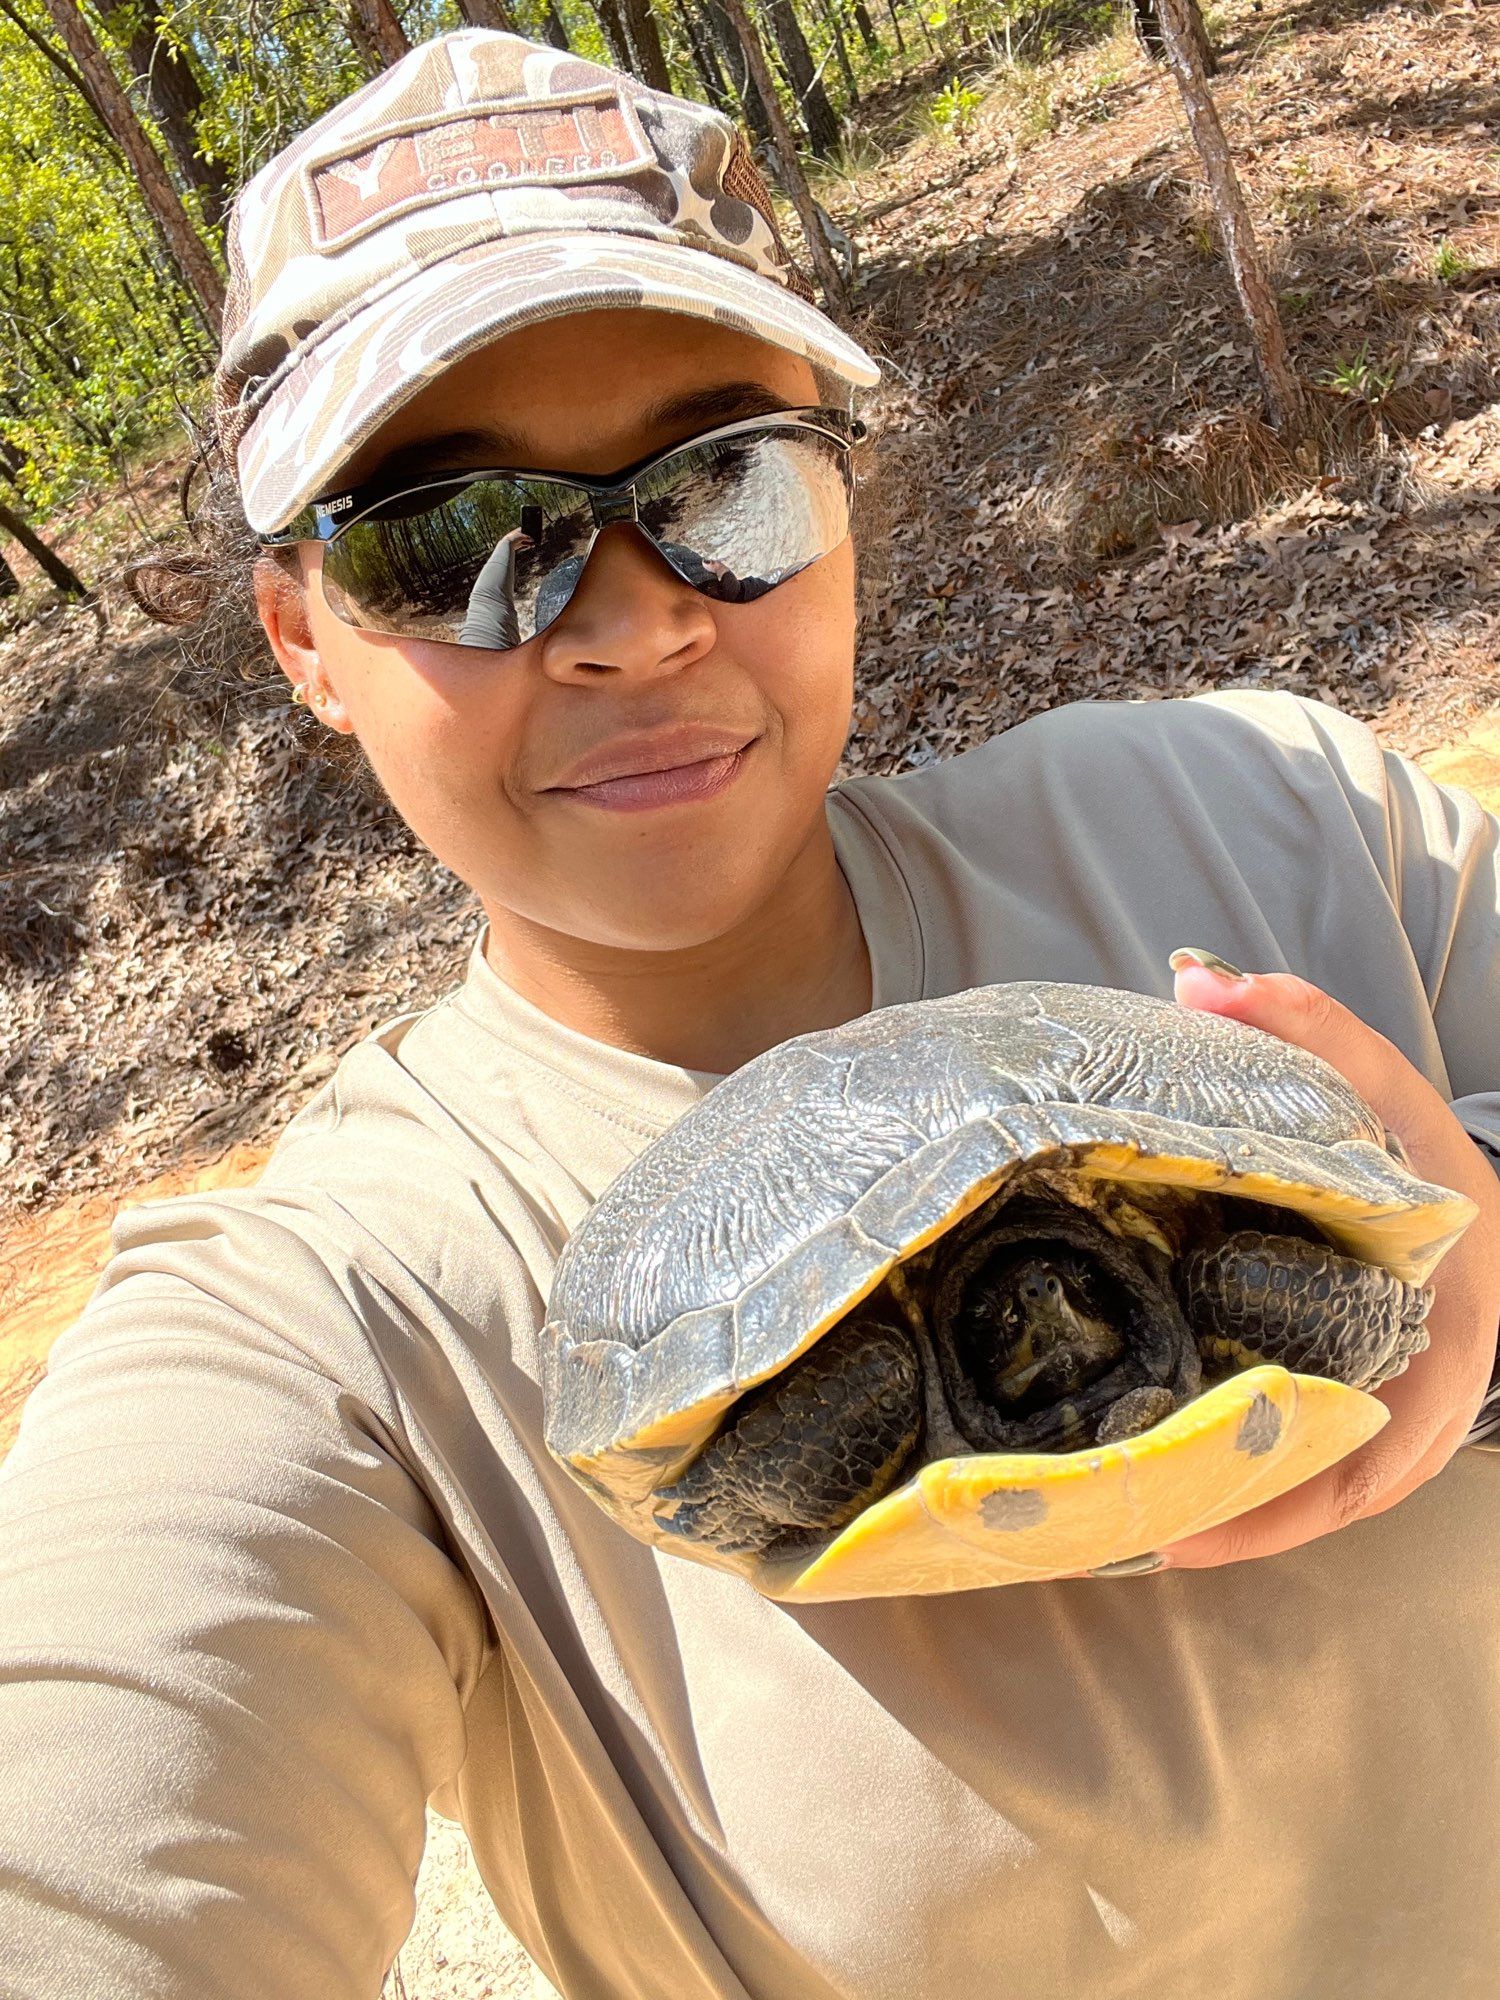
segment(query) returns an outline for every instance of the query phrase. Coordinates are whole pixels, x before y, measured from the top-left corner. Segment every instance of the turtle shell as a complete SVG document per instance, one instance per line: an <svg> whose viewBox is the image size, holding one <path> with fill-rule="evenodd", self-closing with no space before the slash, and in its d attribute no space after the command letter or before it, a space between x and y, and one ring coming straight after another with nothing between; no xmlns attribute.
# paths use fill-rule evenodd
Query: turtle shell
<svg viewBox="0 0 1500 2000"><path fill-rule="evenodd" d="M963 1455L929 1464L862 1514L814 1559L775 1566L685 1547L657 1528L658 1491L696 1457L737 1399L793 1362L891 1273L1021 1172L1046 1167L1091 1181L1230 1194L1301 1213L1344 1251L1420 1284L1475 1213L1467 1198L1416 1178L1375 1114L1329 1064L1260 1030L1146 995L1074 984L1022 982L886 1008L777 1046L726 1078L613 1181L569 1242L557 1267L542 1344L546 1444L632 1533L744 1573L775 1597L820 1597L947 1589L1076 1571L1140 1552L1261 1503L1355 1448L1387 1421L1384 1405L1362 1391L1274 1367L1253 1368L1209 1390L1142 1435L1088 1451Z"/></svg>

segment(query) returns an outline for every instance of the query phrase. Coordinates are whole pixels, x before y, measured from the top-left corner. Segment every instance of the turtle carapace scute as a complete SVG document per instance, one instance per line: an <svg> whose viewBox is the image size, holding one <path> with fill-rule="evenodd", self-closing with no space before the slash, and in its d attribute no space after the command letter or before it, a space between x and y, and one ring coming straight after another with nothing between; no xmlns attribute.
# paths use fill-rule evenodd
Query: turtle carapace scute
<svg viewBox="0 0 1500 2000"><path fill-rule="evenodd" d="M630 1532L791 1600L923 1592L1078 1573L1159 1546L1259 1504L1356 1448L1387 1420L1372 1392L1426 1346L1427 1276L1474 1214L1466 1198L1417 1178L1378 1118L1331 1065L1262 1031L1137 993L1061 983L1013 983L887 1008L777 1046L726 1078L616 1178L574 1234L558 1263L542 1343L547 1447Z"/></svg>

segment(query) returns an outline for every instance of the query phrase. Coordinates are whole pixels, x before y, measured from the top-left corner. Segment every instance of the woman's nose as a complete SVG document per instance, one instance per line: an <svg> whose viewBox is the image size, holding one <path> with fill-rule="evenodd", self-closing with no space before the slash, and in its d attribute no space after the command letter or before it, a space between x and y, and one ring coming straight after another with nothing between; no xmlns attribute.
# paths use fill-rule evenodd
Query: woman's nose
<svg viewBox="0 0 1500 2000"><path fill-rule="evenodd" d="M620 521L601 530L564 606L538 638L542 670L557 681L592 681L619 674L655 679L677 672L710 652L718 636L713 604L682 580L634 524Z"/></svg>

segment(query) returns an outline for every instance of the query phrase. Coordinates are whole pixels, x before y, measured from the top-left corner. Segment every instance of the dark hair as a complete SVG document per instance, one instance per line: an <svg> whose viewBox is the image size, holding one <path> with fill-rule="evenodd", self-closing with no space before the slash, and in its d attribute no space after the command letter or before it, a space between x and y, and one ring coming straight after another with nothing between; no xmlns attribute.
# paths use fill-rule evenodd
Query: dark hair
<svg viewBox="0 0 1500 2000"><path fill-rule="evenodd" d="M126 564L122 582L131 599L151 620L182 632L185 662L191 674L217 692L242 696L247 684L279 703L287 701L284 681L267 645L254 605L254 576L259 563L279 567L290 579L300 576L296 549L266 550L257 543L244 515L235 468L211 420L193 436L194 452L178 488L184 523L169 539ZM878 430L873 424L869 436L854 447L856 484L851 533L855 548L857 613L862 618L872 580L883 574L885 552L896 508ZM372 796L384 797L356 737L324 729L304 716L307 747ZM813 364L819 399L837 405L848 404L848 385L830 371Z"/></svg>

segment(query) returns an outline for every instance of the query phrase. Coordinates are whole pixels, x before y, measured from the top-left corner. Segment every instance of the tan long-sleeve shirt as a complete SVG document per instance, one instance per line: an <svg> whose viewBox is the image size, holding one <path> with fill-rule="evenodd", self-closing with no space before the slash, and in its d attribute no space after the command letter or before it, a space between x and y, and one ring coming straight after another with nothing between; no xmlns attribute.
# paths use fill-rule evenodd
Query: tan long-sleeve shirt
<svg viewBox="0 0 1500 2000"><path fill-rule="evenodd" d="M596 1194L714 1080L600 1044L556 1024L499 982L479 938L464 982L436 1006L379 1027L289 1125L258 1186L132 1208L116 1223L113 1260L81 1321L60 1340L0 1478L0 1994L42 2000L371 2000L410 1922L427 1798L462 1819L499 1910L569 2000L1465 2000L1494 1994L1500 1914L1500 1455L1470 1448L1397 1509L1277 1558L1209 1571L794 1608L625 1536L543 1449L536 1340L557 1252ZM1197 943L1249 968L1300 971L1396 1041L1500 1160L1500 826L1328 708L1278 695L1223 695L1165 704L1080 705L1034 719L952 763L831 792L828 818L872 953L876 1006L1016 977L1096 981L1170 994L1169 950Z"/></svg>

